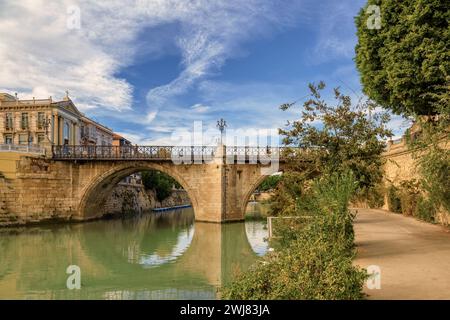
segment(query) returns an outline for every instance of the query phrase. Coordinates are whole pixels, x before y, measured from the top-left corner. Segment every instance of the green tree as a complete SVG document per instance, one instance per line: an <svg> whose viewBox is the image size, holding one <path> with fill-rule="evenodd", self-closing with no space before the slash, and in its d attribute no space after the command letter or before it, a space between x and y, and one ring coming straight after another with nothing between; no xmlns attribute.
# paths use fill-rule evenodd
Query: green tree
<svg viewBox="0 0 450 320"><path fill-rule="evenodd" d="M260 191L266 191L274 189L277 185L281 179L281 175L272 175L268 177L258 186L257 190Z"/></svg>
<svg viewBox="0 0 450 320"><path fill-rule="evenodd" d="M146 171L142 172L142 181L145 189L150 190L150 189L155 190L156 196L159 202L165 199L171 194L173 185L178 188L181 187L173 178L159 171L155 170L150 171Z"/></svg>
<svg viewBox="0 0 450 320"><path fill-rule="evenodd" d="M397 114L410 115L430 115L440 113L436 103L445 90L446 79L449 75L450 65L450 29L448 23L450 19L449 2L440 0L382 0L369 0L355 20L357 28L358 43L356 47L356 64L359 71L364 93L379 104ZM380 28L369 28L367 22L374 13L366 10L369 5L378 5L380 9L381 24Z"/></svg>
<svg viewBox="0 0 450 320"><path fill-rule="evenodd" d="M292 156L288 168L290 175L305 180L321 174L352 172L358 183L360 192L367 192L372 189L381 181L383 173L382 168L383 161L381 155L385 147L384 139L392 135L391 131L385 127L390 118L387 112L376 112L377 105L370 101L359 101L354 107L350 97L342 94L338 88L334 89L335 105L329 105L322 97L321 92L326 86L321 81L318 85L310 84L311 98L304 103L298 120L289 121L286 128L280 129L280 133L284 136L283 143L288 146L294 146L304 150ZM294 107L293 102L281 106L282 111ZM292 181L287 184L281 183L281 188L290 188L295 185Z"/></svg>

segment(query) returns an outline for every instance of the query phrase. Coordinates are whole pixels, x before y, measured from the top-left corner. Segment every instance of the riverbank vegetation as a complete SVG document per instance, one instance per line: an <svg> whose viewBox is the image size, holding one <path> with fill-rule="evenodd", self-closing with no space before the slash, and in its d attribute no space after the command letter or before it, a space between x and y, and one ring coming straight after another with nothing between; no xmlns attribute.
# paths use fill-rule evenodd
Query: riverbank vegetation
<svg viewBox="0 0 450 320"><path fill-rule="evenodd" d="M276 248L248 271L239 275L236 280L223 289L223 297L231 299L360 299L364 297L362 289L366 275L365 271L353 265L354 249L353 221L356 216L347 208L351 201L364 198L380 184L382 177L382 160L381 155L385 146L383 140L392 134L385 126L390 117L385 112L375 112L376 105L368 101L352 105L351 97L341 94L338 88L334 90L335 105L329 105L321 95L326 86L322 82L317 85L311 84L309 88L311 93L310 99L304 103L299 119L288 123L287 127L280 130L285 145L300 148L301 152L288 151L290 159L272 198L271 214L280 218L274 231L274 237L271 241L271 246ZM293 108L295 103L281 105L282 110Z"/></svg>
<svg viewBox="0 0 450 320"><path fill-rule="evenodd" d="M269 176L257 187L256 191L259 192L265 192L270 191L276 188L281 179L281 175L273 175Z"/></svg>
<svg viewBox="0 0 450 320"><path fill-rule="evenodd" d="M359 299L363 298L362 288L366 275L365 271L352 265L352 260L355 254L353 246L353 228L352 223L355 216L348 209L348 201L356 189L357 184L352 174L334 175L314 179L311 185L298 201L297 219L286 219L287 222L279 225L277 231L279 236L276 240L278 247L276 251L265 256L246 272L241 274L230 284L223 289L222 297L226 299Z"/></svg>
<svg viewBox="0 0 450 320"><path fill-rule="evenodd" d="M363 297L362 285L366 276L364 271L353 266L353 216L348 209L349 202L358 203L365 201L370 205L379 206L385 193L391 210L432 222L436 219L435 212L450 211L450 151L448 147L450 122L450 92L448 27L449 15L448 6L439 0L429 1L408 0L403 2L369 0L355 20L358 38L355 61L360 74L364 92L370 100L352 107L350 97L341 94L339 89L335 89L336 105L328 106L329 97L320 95L325 84L310 85L311 98L304 103L299 119L288 123L287 127L280 130L286 146L296 146L304 151L290 151L291 159L273 197L272 215L283 217L276 233L276 250L265 257L249 271L239 275L237 280L224 288L223 297L233 299L358 299ZM386 149L384 141L393 135L386 127L389 120L388 112L379 112L380 108L408 118L415 123L414 130L406 133L420 174L395 185L384 185L382 152ZM368 6L375 6L381 15L373 19L373 11L367 11ZM288 103L281 106L283 110L292 109L296 103Z"/></svg>
<svg viewBox="0 0 450 320"><path fill-rule="evenodd" d="M144 186L146 190L154 190L158 201L161 201L169 197L172 192L173 187L177 188L181 188L181 185L174 179L168 175L159 171L155 170L151 170L147 171L142 171L142 181Z"/></svg>

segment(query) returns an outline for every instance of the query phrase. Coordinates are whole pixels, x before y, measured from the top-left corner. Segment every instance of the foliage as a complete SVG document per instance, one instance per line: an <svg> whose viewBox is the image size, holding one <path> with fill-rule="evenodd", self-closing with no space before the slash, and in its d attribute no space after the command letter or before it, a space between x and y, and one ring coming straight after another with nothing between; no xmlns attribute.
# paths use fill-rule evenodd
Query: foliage
<svg viewBox="0 0 450 320"><path fill-rule="evenodd" d="M416 117L414 129L407 137L408 146L412 151L421 176L420 185L421 192L426 194L427 197L434 206L434 210L444 210L450 213L450 149L449 145L450 137L450 85L447 84L445 93L439 96L436 107L440 114L432 117Z"/></svg>
<svg viewBox="0 0 450 320"><path fill-rule="evenodd" d="M425 197L421 196L418 199L416 209L414 213L414 216L424 221L434 223L435 221L436 208L432 200L424 198Z"/></svg>
<svg viewBox="0 0 450 320"><path fill-rule="evenodd" d="M400 197L398 188L393 185L392 185L388 187L387 191L388 209L393 212L397 213L401 213L402 211Z"/></svg>
<svg viewBox="0 0 450 320"><path fill-rule="evenodd" d="M405 215L411 215L423 221L434 223L435 219L436 211L438 207L434 201L434 200L424 195L420 182L413 179L404 181L397 187L393 186L393 185L388 188L388 200L389 210L394 212L401 213Z"/></svg>
<svg viewBox="0 0 450 320"><path fill-rule="evenodd" d="M275 189L277 185L281 179L281 175L270 175L272 176L268 176L258 187L257 190L260 191L267 191Z"/></svg>
<svg viewBox="0 0 450 320"><path fill-rule="evenodd" d="M384 188L382 183L379 183L379 184L375 186L369 190L361 189L360 194L359 193L358 198L362 198L367 200L367 203L370 208L381 208L384 204L384 200L385 188Z"/></svg>
<svg viewBox="0 0 450 320"><path fill-rule="evenodd" d="M420 195L420 189L419 182L414 179L409 180L405 180L401 182L398 194L399 195L401 211L404 215L408 215L409 216L413 215L416 210L417 202Z"/></svg>
<svg viewBox="0 0 450 320"><path fill-rule="evenodd" d="M145 189L150 190L150 189L155 190L156 196L159 202L165 199L172 193L172 187L174 186L178 188L180 187L179 183L171 177L159 171L155 170L148 171L142 171L142 181Z"/></svg>
<svg viewBox="0 0 450 320"><path fill-rule="evenodd" d="M448 212L450 212L450 150L442 150L433 149L423 157L420 162L421 166L421 171L423 179L423 186L430 198L437 207L441 206Z"/></svg>
<svg viewBox="0 0 450 320"><path fill-rule="evenodd" d="M351 264L354 255L353 246L353 230L352 223L354 215L349 212L347 204L355 189L356 185L353 174L340 175L336 174L322 177L313 181L298 203L303 205L298 207L297 212L298 217L313 216L308 220L303 220L305 224L294 228L290 221L286 224L284 229L276 233L281 235L281 249L275 253L269 254L256 264L248 271L238 276L235 281L225 287L222 291L223 298L228 299L360 299L364 297L362 290L363 283L367 276L365 272Z"/></svg>
<svg viewBox="0 0 450 320"><path fill-rule="evenodd" d="M356 47L356 64L360 74L364 93L376 102L398 114L409 115L427 115L439 113L440 100L446 93L445 85L448 80L450 65L450 29L448 23L450 19L450 13L448 2L440 0L406 0L402 1L392 0L368 0L366 5L355 19L357 29L358 43ZM381 28L368 28L367 22L371 13L365 11L369 5L379 5L381 17Z"/></svg>
<svg viewBox="0 0 450 320"><path fill-rule="evenodd" d="M272 214L286 216L291 216L296 214L296 205L298 197L301 195L303 188L305 176L300 172L286 171L281 177L279 182L276 187L274 195L271 197L270 210Z"/></svg>
<svg viewBox="0 0 450 320"><path fill-rule="evenodd" d="M310 84L311 98L303 104L303 109L300 113L300 119L293 121L289 121L285 129L280 129L280 133L284 136L283 143L288 146L293 146L301 148L305 151L298 153L288 165L288 171L295 172L286 179L291 180L293 176L301 180L307 180L317 175L336 172L340 173L352 171L358 183L359 189L369 192L381 182L383 172L382 168L383 162L381 155L385 147L384 139L393 135L386 127L390 116L385 112L375 112L376 105L370 101L359 101L354 107L350 97L342 94L338 88L334 89L335 105L329 105L322 97L321 91L326 87L322 81L318 85ZM278 189L295 188L296 184L289 180L289 183L281 183ZM291 108L295 105L291 103L280 106L284 110Z"/></svg>

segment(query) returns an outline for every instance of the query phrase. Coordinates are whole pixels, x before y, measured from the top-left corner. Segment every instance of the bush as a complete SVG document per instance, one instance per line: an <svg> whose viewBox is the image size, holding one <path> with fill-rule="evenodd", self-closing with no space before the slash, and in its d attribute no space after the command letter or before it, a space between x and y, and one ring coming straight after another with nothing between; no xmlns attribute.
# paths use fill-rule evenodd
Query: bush
<svg viewBox="0 0 450 320"><path fill-rule="evenodd" d="M387 195L388 199L388 209L393 212L397 213L401 213L402 211L401 203L398 188L393 185L390 185L388 189Z"/></svg>
<svg viewBox="0 0 450 320"><path fill-rule="evenodd" d="M260 184L256 190L258 191L262 191L262 192L271 190L276 188L282 176L280 175L272 175L270 176L269 176Z"/></svg>
<svg viewBox="0 0 450 320"><path fill-rule="evenodd" d="M414 213L414 216L422 220L428 222L433 223L435 222L435 218L436 210L434 203L429 199L427 199L421 196L418 200L416 209Z"/></svg>
<svg viewBox="0 0 450 320"><path fill-rule="evenodd" d="M352 265L352 260L354 256L353 243L354 234L352 222L355 216L348 210L347 205L357 186L351 174L339 176L335 174L314 181L309 189L297 201L297 215L306 219L288 219L283 219L282 230L277 230L277 235L282 235L278 241L281 248L274 253L270 253L245 273L238 275L235 281L222 288L222 297L226 299L360 299L364 297L362 290L363 284L367 276L365 271Z"/></svg>
<svg viewBox="0 0 450 320"><path fill-rule="evenodd" d="M364 297L361 289L366 278L366 273L352 265L353 256L343 254L339 247L334 246L329 241L307 231L304 238L295 241L287 248L260 261L244 274L242 274L222 291L222 298L227 299L351 299L360 299Z"/></svg>
<svg viewBox="0 0 450 320"><path fill-rule="evenodd" d="M155 190L156 196L158 201L162 201L172 194L172 186L179 187L179 184L171 177L159 171L153 170L151 171L146 171L142 172L142 179L145 189L150 190L150 189Z"/></svg>
<svg viewBox="0 0 450 320"><path fill-rule="evenodd" d="M374 186L370 188L363 188L357 192L355 197L352 202L355 205L366 204L370 208L381 208L384 204L384 196L385 192L384 187L380 182Z"/></svg>
<svg viewBox="0 0 450 320"><path fill-rule="evenodd" d="M423 178L422 182L423 188L428 194L431 200L438 206L442 205L443 208L448 212L450 212L450 150L444 150L435 146L419 161L421 172Z"/></svg>
<svg viewBox="0 0 450 320"><path fill-rule="evenodd" d="M416 209L418 199L420 195L419 183L415 179L411 180L406 180L401 182L399 190L399 194L401 206L401 212L405 215L409 216L413 215Z"/></svg>

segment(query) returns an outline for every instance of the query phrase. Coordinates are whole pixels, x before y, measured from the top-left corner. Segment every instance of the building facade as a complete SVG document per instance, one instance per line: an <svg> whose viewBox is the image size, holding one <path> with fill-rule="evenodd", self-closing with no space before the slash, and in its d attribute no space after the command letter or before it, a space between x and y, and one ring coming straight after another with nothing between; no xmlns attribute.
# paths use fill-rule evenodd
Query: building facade
<svg viewBox="0 0 450 320"><path fill-rule="evenodd" d="M57 145L112 145L113 138L113 134L112 130L88 118L78 110L68 95L61 101L55 101L50 97L47 99L41 99L23 100L6 93L0 93L0 144L29 145L42 145L46 144Z"/></svg>
<svg viewBox="0 0 450 320"><path fill-rule="evenodd" d="M119 147L120 146L132 146L132 142L122 136L116 133L114 133L113 136L113 140L112 145L115 146Z"/></svg>

